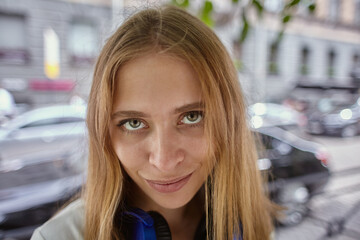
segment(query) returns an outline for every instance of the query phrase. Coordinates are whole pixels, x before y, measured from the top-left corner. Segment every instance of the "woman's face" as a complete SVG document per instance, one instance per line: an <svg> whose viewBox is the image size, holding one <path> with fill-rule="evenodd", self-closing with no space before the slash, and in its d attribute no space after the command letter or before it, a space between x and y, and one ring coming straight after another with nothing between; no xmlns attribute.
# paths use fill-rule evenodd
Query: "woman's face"
<svg viewBox="0 0 360 240"><path fill-rule="evenodd" d="M148 210L160 207L170 209L178 208L187 204L194 196L203 184L208 174L206 164L207 142L204 135L204 122L203 105L199 80L191 66L185 61L170 55L154 53L132 60L121 67L117 74L117 83L111 121L110 132L112 145L125 171L138 186L131 190L137 197L136 206Z"/></svg>

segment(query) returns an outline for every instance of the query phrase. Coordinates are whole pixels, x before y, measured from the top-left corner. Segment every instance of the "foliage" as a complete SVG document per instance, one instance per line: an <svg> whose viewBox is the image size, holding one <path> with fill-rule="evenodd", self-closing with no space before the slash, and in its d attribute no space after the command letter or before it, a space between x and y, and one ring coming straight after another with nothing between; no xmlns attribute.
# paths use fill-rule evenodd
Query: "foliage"
<svg viewBox="0 0 360 240"><path fill-rule="evenodd" d="M189 0L172 0L172 4L180 7L185 8L189 7Z"/></svg>
<svg viewBox="0 0 360 240"><path fill-rule="evenodd" d="M266 10L264 4L265 0L222 0L225 1L230 1L232 6L228 13L221 13L225 15L228 22L233 21L238 19L242 21L242 29L238 40L241 42L245 41L250 29L252 24L249 20L248 16L252 10L256 11L258 17L261 18ZM316 9L316 5L314 1L304 0L284 0L285 4L279 12L277 13L279 17L282 24L282 28L280 32L276 41L280 41L283 35L286 25L292 20L296 10L300 4L306 5L307 9L310 14L313 14ZM217 23L214 19L214 15L218 11L214 7L213 2L214 0L203 0L203 2L200 9L198 10L200 19L208 25L208 26L213 27L217 25ZM172 4L185 8L191 8L191 0L172 0Z"/></svg>
<svg viewBox="0 0 360 240"><path fill-rule="evenodd" d="M204 3L204 5L201 12L201 17L200 15L201 20L209 26L212 27L214 26L214 20L212 18L211 14L213 10L213 5L211 1L209 0L205 0Z"/></svg>

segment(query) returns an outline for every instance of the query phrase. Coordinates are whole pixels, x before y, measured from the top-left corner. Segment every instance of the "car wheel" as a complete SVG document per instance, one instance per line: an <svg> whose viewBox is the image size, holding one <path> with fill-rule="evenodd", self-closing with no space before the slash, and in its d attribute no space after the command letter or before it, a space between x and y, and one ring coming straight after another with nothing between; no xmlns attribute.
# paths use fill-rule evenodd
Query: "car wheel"
<svg viewBox="0 0 360 240"><path fill-rule="evenodd" d="M281 216L278 220L281 225L286 226L293 226L299 224L304 218L308 212L308 208L307 208L306 204L302 204L298 203L296 204L290 204L282 205L285 209L281 212Z"/></svg>
<svg viewBox="0 0 360 240"><path fill-rule="evenodd" d="M281 188L277 198L277 202L284 207L281 218L278 220L280 224L287 226L292 226L300 223L308 212L307 204L309 200L309 196L310 196L308 188L302 183L292 183L288 184Z"/></svg>
<svg viewBox="0 0 360 240"><path fill-rule="evenodd" d="M341 132L341 136L344 137L352 137L356 136L357 132L357 127L354 125L351 125L344 127Z"/></svg>

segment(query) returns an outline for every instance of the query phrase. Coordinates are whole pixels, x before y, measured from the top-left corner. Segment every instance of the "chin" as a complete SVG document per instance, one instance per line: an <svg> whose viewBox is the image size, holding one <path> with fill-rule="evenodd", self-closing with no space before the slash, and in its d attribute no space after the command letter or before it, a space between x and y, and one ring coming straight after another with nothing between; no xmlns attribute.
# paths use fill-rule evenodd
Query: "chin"
<svg viewBox="0 0 360 240"><path fill-rule="evenodd" d="M153 199L153 200L159 207L167 209L177 209L183 207L189 203L193 198L195 196L189 196L185 197L184 195L179 196L178 194L177 196L171 197L167 197L159 199Z"/></svg>

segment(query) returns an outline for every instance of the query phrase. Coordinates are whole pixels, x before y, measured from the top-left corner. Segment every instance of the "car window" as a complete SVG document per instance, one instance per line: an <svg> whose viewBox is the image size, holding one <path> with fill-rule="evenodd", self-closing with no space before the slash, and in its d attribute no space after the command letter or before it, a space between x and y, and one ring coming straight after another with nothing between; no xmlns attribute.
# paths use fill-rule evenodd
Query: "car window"
<svg viewBox="0 0 360 240"><path fill-rule="evenodd" d="M22 129L24 128L37 127L51 125L67 123L76 122L81 122L85 120L81 118L71 117L65 117L63 118L52 118L39 120L28 124L21 127Z"/></svg>
<svg viewBox="0 0 360 240"><path fill-rule="evenodd" d="M273 148L274 149L279 153L282 155L286 155L290 153L292 149L292 147L288 144L282 141L275 138L273 138L271 144Z"/></svg>
<svg viewBox="0 0 360 240"><path fill-rule="evenodd" d="M57 122L58 124L65 123L79 122L83 122L84 120L83 118L73 117L64 117L62 118L58 118L58 122Z"/></svg>
<svg viewBox="0 0 360 240"><path fill-rule="evenodd" d="M263 134L261 134L261 140L265 149L270 150L268 149L273 149L273 140L275 140L271 137L267 135Z"/></svg>
<svg viewBox="0 0 360 240"><path fill-rule="evenodd" d="M261 144L257 144L257 148L258 152L260 152L264 150L269 151L277 151L275 152L282 154L280 155L285 155L289 153L292 149L291 145L283 141L268 135L260 133L259 136L259 140L261 140Z"/></svg>

